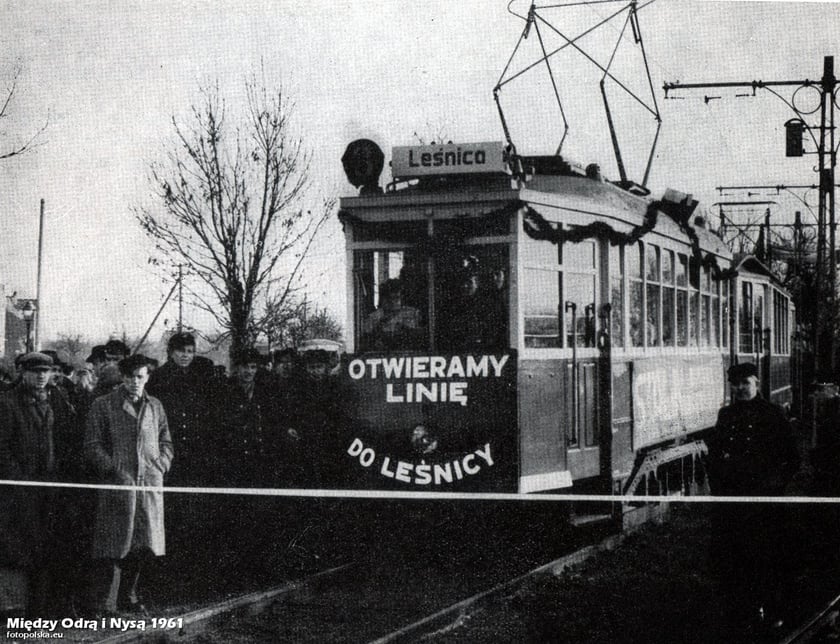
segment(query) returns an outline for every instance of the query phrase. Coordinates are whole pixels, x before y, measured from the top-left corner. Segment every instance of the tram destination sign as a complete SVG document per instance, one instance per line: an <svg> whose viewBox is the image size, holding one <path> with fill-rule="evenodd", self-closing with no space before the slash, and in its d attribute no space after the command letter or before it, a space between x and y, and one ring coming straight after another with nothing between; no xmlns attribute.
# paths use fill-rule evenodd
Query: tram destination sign
<svg viewBox="0 0 840 644"><path fill-rule="evenodd" d="M491 142L411 146L396 146L392 148L392 158L391 163L393 176L397 178L410 178L424 176L491 173L498 174L507 172L507 166L504 159L504 145L501 141Z"/></svg>

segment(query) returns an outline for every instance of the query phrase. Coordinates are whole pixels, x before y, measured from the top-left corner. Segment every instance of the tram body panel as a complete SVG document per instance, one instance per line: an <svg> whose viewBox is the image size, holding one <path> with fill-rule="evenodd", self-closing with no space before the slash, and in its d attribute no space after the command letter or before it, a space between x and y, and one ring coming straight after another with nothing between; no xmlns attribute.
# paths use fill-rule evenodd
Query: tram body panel
<svg viewBox="0 0 840 644"><path fill-rule="evenodd" d="M598 389L599 365L595 358L575 360L569 359L523 360L520 367L519 394L520 406L519 421L521 464L521 491L537 491L550 482L553 488L570 486L574 480L596 477L601 474L600 415L601 407L598 403Z"/></svg>
<svg viewBox="0 0 840 644"><path fill-rule="evenodd" d="M697 354L653 357L634 361L632 374L633 445L636 450L671 441L713 426L724 398L724 361L721 354Z"/></svg>
<svg viewBox="0 0 840 644"><path fill-rule="evenodd" d="M343 429L344 471L348 472L347 483L352 487L367 489L395 489L409 491L480 491L516 492L519 456L516 438L516 355L510 352L488 355L446 354L374 353L348 356L342 377L348 426Z"/></svg>

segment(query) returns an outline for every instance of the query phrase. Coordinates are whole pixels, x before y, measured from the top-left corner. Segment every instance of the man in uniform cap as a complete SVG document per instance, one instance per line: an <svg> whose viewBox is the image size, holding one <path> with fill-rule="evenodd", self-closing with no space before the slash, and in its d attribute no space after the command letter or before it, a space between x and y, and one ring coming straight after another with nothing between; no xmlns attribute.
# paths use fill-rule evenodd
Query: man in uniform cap
<svg viewBox="0 0 840 644"><path fill-rule="evenodd" d="M42 353L30 352L17 361L22 374L19 384L0 396L0 479L45 482L61 480L67 428L72 420L72 408L59 397L51 400L47 388L54 366L52 358ZM52 609L62 610L69 607L59 605L53 591L60 583L57 563L65 560L60 551L58 512L60 508L60 495L55 487L10 487L0 495L0 570L16 571L27 578L29 591L25 611L35 616L44 616Z"/></svg>
<svg viewBox="0 0 840 644"><path fill-rule="evenodd" d="M707 466L711 494L726 496L780 496L798 468L798 453L790 424L780 408L760 396L757 366L749 362L730 366L728 376L732 389L733 402L720 410L715 427L706 439L708 449ZM779 598L784 584L784 565L777 556L779 547L785 548L785 539L789 537L788 517L784 505L756 502L752 503L721 503L713 506L713 520L717 541L715 549L718 556L724 588L733 593L730 604L737 613L732 616L735 625L765 629L779 628L783 623Z"/></svg>

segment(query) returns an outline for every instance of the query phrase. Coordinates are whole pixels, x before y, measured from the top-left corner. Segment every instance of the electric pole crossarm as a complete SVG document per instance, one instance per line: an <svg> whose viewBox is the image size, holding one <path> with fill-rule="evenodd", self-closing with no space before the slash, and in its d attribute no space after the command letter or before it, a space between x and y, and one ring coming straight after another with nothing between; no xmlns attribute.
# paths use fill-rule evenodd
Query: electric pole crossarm
<svg viewBox="0 0 840 644"><path fill-rule="evenodd" d="M777 81L765 81L731 82L701 83L664 83L663 88L666 94L670 91L681 89L715 88L730 87L747 87L755 89L767 87L780 86L802 86L821 85L818 81L807 80Z"/></svg>

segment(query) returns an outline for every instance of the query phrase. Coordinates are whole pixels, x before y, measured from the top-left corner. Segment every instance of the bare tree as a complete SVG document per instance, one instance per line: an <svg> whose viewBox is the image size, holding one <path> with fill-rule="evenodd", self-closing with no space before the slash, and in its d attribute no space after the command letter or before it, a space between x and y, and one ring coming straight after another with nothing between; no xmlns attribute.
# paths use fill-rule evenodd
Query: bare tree
<svg viewBox="0 0 840 644"><path fill-rule="evenodd" d="M140 224L162 254L173 263L185 264L206 288L192 290L197 306L212 315L231 340L231 355L252 345L260 331L259 317L266 301L281 305L291 298L299 282L301 266L319 229L332 212L335 200L325 200L316 214L302 207L309 184L309 156L300 137L293 134L290 121L294 106L280 89L272 93L254 77L245 83L247 106L240 126L230 126L218 86L202 89L200 102L192 106L191 117L186 124L173 117L175 144L169 149L165 163L152 165L150 179L155 193L162 200L163 212L142 208L136 211Z"/></svg>
<svg viewBox="0 0 840 644"><path fill-rule="evenodd" d="M80 334L59 334L58 338L48 343L48 348L60 352L66 352L74 362L81 362L89 351L91 346L89 342Z"/></svg>
<svg viewBox="0 0 840 644"><path fill-rule="evenodd" d="M39 145L39 138L46 129L48 125L48 117L44 123L31 137L24 141L16 143L12 143L10 147L4 146L0 151L0 160L7 159L21 154ZM10 110L14 100L17 88L17 84L20 73L20 68L16 68L13 73L12 79L5 92L5 97L0 108L0 123L4 123L9 118L11 114Z"/></svg>
<svg viewBox="0 0 840 644"><path fill-rule="evenodd" d="M324 308L317 309L305 316L299 328L299 332L300 338L296 344L309 339L325 339L338 341L342 341L343 337L341 324Z"/></svg>
<svg viewBox="0 0 840 644"><path fill-rule="evenodd" d="M284 303L269 307L262 319L261 329L267 340L270 348L278 346L298 347L303 341L313 339L326 339L338 341L342 341L342 326L329 312L326 308L312 307L312 303L305 298L301 301L289 299Z"/></svg>

